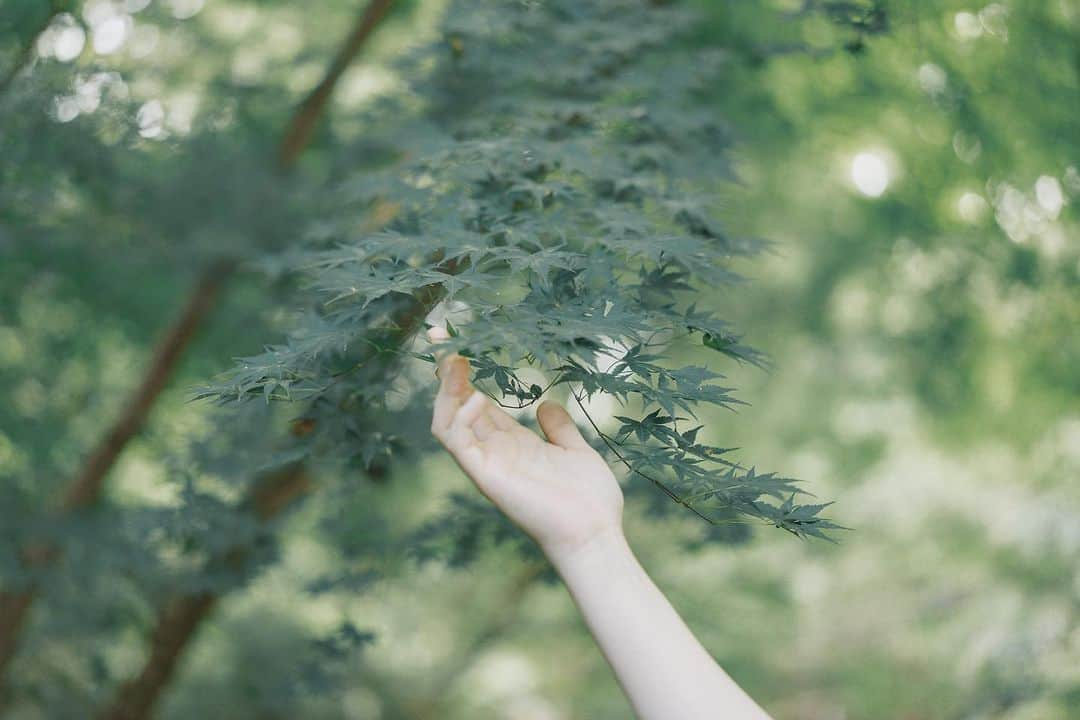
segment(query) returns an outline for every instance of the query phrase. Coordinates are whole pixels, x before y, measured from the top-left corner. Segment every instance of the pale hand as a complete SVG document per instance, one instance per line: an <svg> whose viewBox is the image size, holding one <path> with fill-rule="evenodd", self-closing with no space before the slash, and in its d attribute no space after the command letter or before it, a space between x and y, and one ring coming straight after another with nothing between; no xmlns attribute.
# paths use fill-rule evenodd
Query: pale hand
<svg viewBox="0 0 1080 720"><path fill-rule="evenodd" d="M622 533L623 496L617 481L602 457L585 441L569 414L558 404L544 401L537 410L537 418L547 440L523 426L470 384L468 360L454 354L445 354L438 358L438 372L441 382L434 406L432 431L484 495L537 542L552 559L571 554L598 539ZM432 342L445 341L449 336L439 327L428 332Z"/></svg>
<svg viewBox="0 0 1080 720"><path fill-rule="evenodd" d="M439 358L440 387L435 403L432 430L484 495L538 542L561 576L641 720L768 720L768 715L732 681L702 646L638 562L622 534L623 493L606 463L585 441L567 412L559 404L543 403L536 414L547 441L521 425L470 384L468 361L450 353ZM449 338L444 330L434 328L429 335L435 343Z"/></svg>

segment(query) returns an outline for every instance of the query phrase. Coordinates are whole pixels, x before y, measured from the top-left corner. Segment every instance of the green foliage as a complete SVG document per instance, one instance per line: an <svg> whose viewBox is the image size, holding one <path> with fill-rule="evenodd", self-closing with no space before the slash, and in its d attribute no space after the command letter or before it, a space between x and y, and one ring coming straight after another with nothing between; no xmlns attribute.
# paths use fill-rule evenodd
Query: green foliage
<svg viewBox="0 0 1080 720"><path fill-rule="evenodd" d="M291 113L324 74L341 39L366 2L3 0L0 21L0 591L40 589L0 694L4 717L82 718L105 707L143 665L161 612L173 598L208 591L221 599L190 641L155 711L159 717L366 718L626 717L630 711L562 589L545 586L537 549L469 488L429 441L431 348L416 340L423 320L448 324L486 391L512 409L552 395L596 420L596 438L718 523L705 525L639 473L625 483L631 544L705 644L775 717L1067 719L1077 705L1077 397L1080 365L1077 232L1080 10L1063 0L774 2L686 0L596 23L604 3L399 1L343 77L298 166L284 173L273 161ZM97 507L75 517L54 513L58 498L122 410L202 267L222 257L246 260L111 474ZM738 466L740 456L809 480L819 495L841 498L858 542L794 543L710 494L732 482L753 486L793 530L815 534L818 502L796 511L789 479ZM315 489L271 522L255 523L244 500L256 478L303 459ZM253 401L227 411L187 401L191 387L291 328L297 336L216 388ZM887 160L889 187L873 198L851 183L851 158L863 151ZM100 53L93 35L108 10L128 29L120 50ZM22 550L44 540L64 550L53 565L28 568ZM63 59L54 51L57 30L71 30ZM672 28L650 18L691 18Z"/></svg>
<svg viewBox="0 0 1080 720"><path fill-rule="evenodd" d="M198 397L305 401L321 427L341 426L335 414L387 412L385 375L408 355L417 321L439 302L462 309L447 346L470 358L479 385L497 401L518 409L534 403L550 390L564 387L588 417L587 402L606 394L639 413L611 435L589 420L613 456L709 523L731 510L804 536L839 527L794 503L795 481L745 469L699 437L698 407L710 405L729 409L738 404L719 374L702 365L672 366L671 358L695 344L741 362L764 366L765 356L740 341L723 320L694 301L703 288L737 284L730 259L755 254L764 244L724 232L704 188L726 180L728 135L720 121L700 106L700 97L723 68L723 57L706 48L658 52L686 33L695 16L681 8L606 0L479 7L469 3L453 5L439 39L406 58L402 74L414 81L405 97L393 97L371 113L371 126L396 125L383 142L401 148L400 161L343 181L346 201L318 224L310 245L273 264L302 275L314 305L287 342L241 362L237 369ZM396 213L379 231L356 230L363 208L390 204ZM362 429L331 450L366 458L380 454ZM406 103L422 108L415 122L400 122Z"/></svg>

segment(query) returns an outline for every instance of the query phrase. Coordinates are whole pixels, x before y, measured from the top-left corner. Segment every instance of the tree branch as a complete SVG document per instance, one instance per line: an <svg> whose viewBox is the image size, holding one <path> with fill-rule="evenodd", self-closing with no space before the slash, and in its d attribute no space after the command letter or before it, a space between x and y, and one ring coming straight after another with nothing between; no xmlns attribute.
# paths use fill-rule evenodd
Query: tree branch
<svg viewBox="0 0 1080 720"><path fill-rule="evenodd" d="M158 397L167 384L182 354L212 309L236 266L234 259L216 262L204 272L172 328L158 346L150 367L125 409L64 493L59 506L63 512L93 505L100 496L106 476L130 440L140 431ZM280 167L290 170L310 141L313 129L326 107L339 79L388 10L394 0L372 0L361 15L354 30L340 50L323 80L293 115L281 146ZM12 592L0 591L0 662L0 681L16 651L17 639L33 605L35 592L32 587L24 591ZM67 0L53 0L50 13L40 29L24 47L15 65L0 80L0 92L4 91L18 73L32 57L37 37L47 29L53 18L67 7ZM184 614L177 613L177 623Z"/></svg>
<svg viewBox="0 0 1080 720"><path fill-rule="evenodd" d="M0 677L2 677L8 665L15 654L19 632L28 615L34 599L34 592L30 589L17 592L6 592L0 593ZM0 708L4 703L0 698Z"/></svg>
<svg viewBox="0 0 1080 720"><path fill-rule="evenodd" d="M221 261L214 264L203 273L183 309L155 350L152 361L141 382L122 413L84 465L80 473L68 487L61 502L61 509L68 511L86 507L96 502L101 494L106 476L127 444L142 428L156 400L167 384L185 350L215 305L223 287L235 269L235 262Z"/></svg>
<svg viewBox="0 0 1080 720"><path fill-rule="evenodd" d="M393 5L394 0L371 0L336 55L326 74L298 107L292 117L278 149L278 163L284 169L292 168L300 154L309 144L315 128L323 115L341 77L364 46L367 40Z"/></svg>
<svg viewBox="0 0 1080 720"><path fill-rule="evenodd" d="M151 650L141 671L134 679L120 688L112 704L99 717L103 720L144 720L149 717L155 703L171 679L177 663L185 649L193 640L200 625L220 599L217 594L204 593L196 595L181 596L167 603L159 615L151 641ZM256 484L244 505L262 521L268 521L288 509L312 489L313 483L300 462ZM404 347L422 327L424 319L445 296L445 288L437 283L420 288L406 305L391 318L391 326L397 330L393 345ZM223 560L235 567L248 552L248 548L234 548ZM452 274L461 271L461 262L447 261L441 265L444 272Z"/></svg>
<svg viewBox="0 0 1080 720"><path fill-rule="evenodd" d="M214 265L201 277L188 302L169 330L159 342L144 378L118 419L66 489L60 501L60 512L69 513L92 506L100 498L106 476L127 444L143 426L156 399L168 382L182 355L216 302L224 283L235 267L233 263L221 262ZM29 588L18 592L0 592L0 666L1 678L17 649L17 639L32 607L35 597L35 588L32 583ZM23 554L23 566L39 569L52 563L58 555L57 547L29 548Z"/></svg>
<svg viewBox="0 0 1080 720"><path fill-rule="evenodd" d="M178 596L167 602L160 612L150 640L150 649L139 674L119 688L112 703L98 716L100 720L141 720L150 716L163 691L169 684L184 652L196 635L200 626L221 600L221 595L213 592L200 592ZM245 510L253 512L261 522L268 522L280 514L312 489L313 484L302 463L297 462L271 473L256 482L243 506ZM240 572L251 548L240 546L211 561L211 565L220 565Z"/></svg>
<svg viewBox="0 0 1080 720"><path fill-rule="evenodd" d="M181 654L198 627L217 604L218 596L208 593L178 597L162 611L158 625L151 639L149 656L139 675L121 688L115 703L99 716L103 720L135 720L139 718L148 718L162 690L172 677Z"/></svg>

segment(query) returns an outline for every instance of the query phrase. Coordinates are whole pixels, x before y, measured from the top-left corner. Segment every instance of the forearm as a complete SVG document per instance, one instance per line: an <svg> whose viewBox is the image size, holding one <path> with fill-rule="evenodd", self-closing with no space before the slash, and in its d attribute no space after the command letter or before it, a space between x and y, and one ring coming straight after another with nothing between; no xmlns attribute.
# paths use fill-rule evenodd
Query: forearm
<svg viewBox="0 0 1080 720"><path fill-rule="evenodd" d="M638 716L643 720L762 720L769 717L734 682L704 649L638 562L621 532L611 532L572 552L550 553L552 560L581 611L587 624L629 698Z"/></svg>

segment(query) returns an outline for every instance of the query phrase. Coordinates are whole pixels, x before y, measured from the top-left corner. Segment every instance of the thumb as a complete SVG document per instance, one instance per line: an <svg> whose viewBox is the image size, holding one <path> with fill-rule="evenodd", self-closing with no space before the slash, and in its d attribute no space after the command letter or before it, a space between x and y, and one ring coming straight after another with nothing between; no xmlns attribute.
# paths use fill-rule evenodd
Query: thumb
<svg viewBox="0 0 1080 720"><path fill-rule="evenodd" d="M548 441L557 446L570 450L576 450L590 448L567 411L560 405L546 400L537 410L537 419Z"/></svg>

